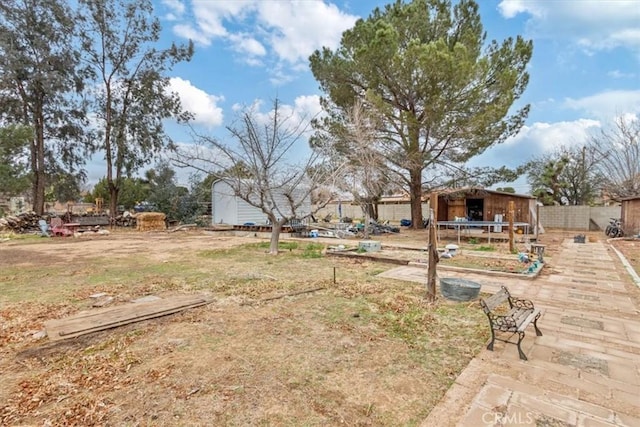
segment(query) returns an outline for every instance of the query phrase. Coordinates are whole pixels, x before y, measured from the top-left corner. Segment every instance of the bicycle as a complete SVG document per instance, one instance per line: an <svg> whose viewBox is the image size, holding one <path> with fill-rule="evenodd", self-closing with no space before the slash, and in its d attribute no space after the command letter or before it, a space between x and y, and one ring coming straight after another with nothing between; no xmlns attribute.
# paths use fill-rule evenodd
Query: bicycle
<svg viewBox="0 0 640 427"><path fill-rule="evenodd" d="M605 230L605 233L608 237L613 238L625 236L622 227L621 219L617 218L610 218L610 221Z"/></svg>

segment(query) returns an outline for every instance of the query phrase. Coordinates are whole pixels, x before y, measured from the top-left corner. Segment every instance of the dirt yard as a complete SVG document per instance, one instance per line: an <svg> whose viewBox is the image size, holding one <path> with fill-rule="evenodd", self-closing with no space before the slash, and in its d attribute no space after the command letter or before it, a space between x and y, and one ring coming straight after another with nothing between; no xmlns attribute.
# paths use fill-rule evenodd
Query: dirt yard
<svg viewBox="0 0 640 427"><path fill-rule="evenodd" d="M484 316L475 303L454 303L443 300L427 305L422 286L376 277L391 266L367 260L336 259L323 256L324 247L336 240L283 241L281 254L275 257L265 254L269 242L248 235L241 238L202 232L168 233L117 232L108 236L58 239L28 238L0 242L0 375L4 381L0 391L0 425L10 425L415 425L424 419L468 362L481 350L488 336ZM96 292L112 296L114 306L141 296L156 295L163 298L190 293L212 296L214 303L177 314L54 343L41 334L44 322L90 309ZM400 234L379 237L383 243L419 247L426 244L426 233L403 230ZM616 245L639 270L640 243L616 241ZM540 238L551 256L568 233L549 233Z"/></svg>

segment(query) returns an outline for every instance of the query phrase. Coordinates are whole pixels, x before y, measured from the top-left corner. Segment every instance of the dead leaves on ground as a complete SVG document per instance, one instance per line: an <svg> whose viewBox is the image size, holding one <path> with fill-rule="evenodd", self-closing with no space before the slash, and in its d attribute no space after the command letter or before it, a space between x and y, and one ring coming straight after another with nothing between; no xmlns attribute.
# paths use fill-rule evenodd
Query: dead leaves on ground
<svg viewBox="0 0 640 427"><path fill-rule="evenodd" d="M90 346L76 351L39 358L25 359L19 368L28 371L4 405L0 407L0 424L7 425L30 423L42 413L56 414L56 424L71 425L95 425L104 420L113 405L105 396L114 391L131 385L136 380L128 374L132 367L141 363L140 359L127 348L139 334L128 334L95 346ZM45 420L45 424L52 422ZM47 374L41 375L44 370Z"/></svg>

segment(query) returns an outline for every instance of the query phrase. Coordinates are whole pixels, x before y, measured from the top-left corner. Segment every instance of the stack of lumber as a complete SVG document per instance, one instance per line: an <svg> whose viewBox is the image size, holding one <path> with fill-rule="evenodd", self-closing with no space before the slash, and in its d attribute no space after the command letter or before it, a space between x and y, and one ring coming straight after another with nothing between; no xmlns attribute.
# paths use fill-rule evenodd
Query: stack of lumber
<svg viewBox="0 0 640 427"><path fill-rule="evenodd" d="M159 231L166 230L166 216L164 213L154 212L147 212L143 213L136 214L136 229L139 231Z"/></svg>
<svg viewBox="0 0 640 427"><path fill-rule="evenodd" d="M5 232L12 231L17 233L38 232L39 230L39 226L38 221L42 218L34 212L26 212L15 216L9 216L0 218L0 232Z"/></svg>
<svg viewBox="0 0 640 427"><path fill-rule="evenodd" d="M113 307L84 311L72 316L62 319L49 320L45 322L45 328L50 340L55 341L79 336L103 330L110 329L141 321L159 317L207 304L214 300L202 295L182 295L167 298L135 303L131 303Z"/></svg>

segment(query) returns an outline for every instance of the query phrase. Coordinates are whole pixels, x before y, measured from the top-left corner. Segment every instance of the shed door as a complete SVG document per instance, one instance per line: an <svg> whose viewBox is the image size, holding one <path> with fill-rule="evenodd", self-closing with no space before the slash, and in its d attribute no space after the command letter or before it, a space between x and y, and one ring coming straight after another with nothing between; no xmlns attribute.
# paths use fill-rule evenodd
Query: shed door
<svg viewBox="0 0 640 427"><path fill-rule="evenodd" d="M455 221L456 217L461 218L465 218L466 216L465 199L456 199L448 201L448 216L447 221Z"/></svg>

